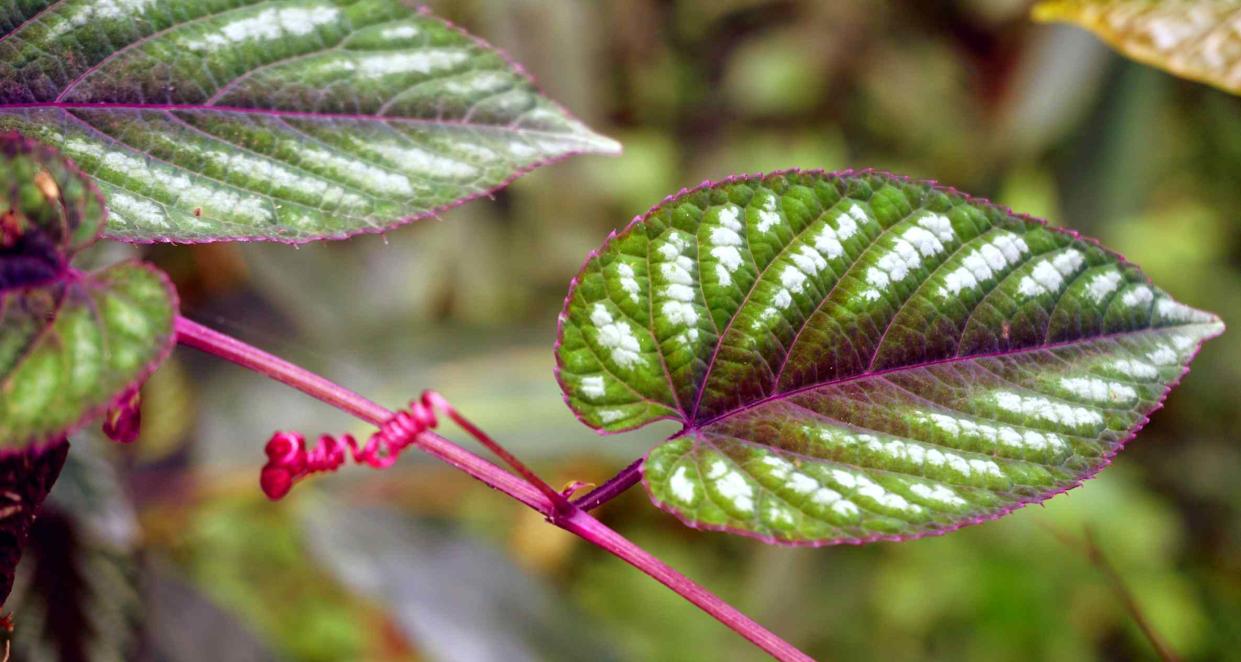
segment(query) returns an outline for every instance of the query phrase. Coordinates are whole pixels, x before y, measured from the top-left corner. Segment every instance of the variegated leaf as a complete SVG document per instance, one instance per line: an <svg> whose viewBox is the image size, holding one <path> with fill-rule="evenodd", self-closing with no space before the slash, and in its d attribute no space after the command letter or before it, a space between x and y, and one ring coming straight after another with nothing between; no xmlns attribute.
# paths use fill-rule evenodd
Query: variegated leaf
<svg viewBox="0 0 1241 662"><path fill-rule="evenodd" d="M590 256L567 297L557 349L558 373L568 404L588 425L610 433L665 419L678 420L685 428L646 456L643 480L656 503L695 527L732 531L782 543L819 544L905 538L940 532L999 515L1073 487L1102 468L1145 422L1184 372L1201 343L1224 329L1218 318L1176 302L1120 257L1076 235L948 189L880 173L788 172L708 184L663 201Z"/></svg>
<svg viewBox="0 0 1241 662"><path fill-rule="evenodd" d="M95 178L111 209L108 237L138 242L244 240L302 242L384 230L491 192L532 168L579 152L617 152L617 143L596 134L537 91L523 70L485 43L399 0L35 0L0 2L0 128L15 129L59 148Z"/></svg>

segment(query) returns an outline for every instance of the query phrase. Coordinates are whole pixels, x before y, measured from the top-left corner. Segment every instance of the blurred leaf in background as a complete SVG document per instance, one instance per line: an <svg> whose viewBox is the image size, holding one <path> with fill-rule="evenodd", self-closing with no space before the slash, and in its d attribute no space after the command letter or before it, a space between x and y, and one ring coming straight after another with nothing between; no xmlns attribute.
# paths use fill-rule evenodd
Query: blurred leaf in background
<svg viewBox="0 0 1241 662"><path fill-rule="evenodd" d="M444 526L417 520L385 507L354 508L322 500L306 506L303 523L313 556L349 587L386 605L405 635L433 659L480 662L542 660L618 660L594 625L558 599L552 591L529 578L501 554Z"/></svg>
<svg viewBox="0 0 1241 662"><path fill-rule="evenodd" d="M174 537L164 540L161 551L207 597L233 611L248 626L265 635L282 656L307 660L331 660L369 658L401 659L404 644L385 640L385 633L373 624L384 622L383 612L363 599L353 596L310 560L292 512L245 490L205 499L200 507L178 513L165 512L161 516L177 518L175 528L160 527Z"/></svg>
<svg viewBox="0 0 1241 662"><path fill-rule="evenodd" d="M196 588L173 575L170 569L160 566L149 567L145 578L146 590L144 597L146 603L144 648L138 659L163 662L207 662L215 660L228 660L232 662L261 662L278 659L237 617L222 610Z"/></svg>
<svg viewBox="0 0 1241 662"><path fill-rule="evenodd" d="M122 660L134 655L143 619L139 579L139 529L133 508L111 463L98 453L99 436L79 434L58 479L33 526L9 603L16 615L13 660Z"/></svg>
<svg viewBox="0 0 1241 662"><path fill-rule="evenodd" d="M1144 0L1044 0L1033 7L1032 16L1039 21L1066 21L1076 23L1094 32L1118 50L1135 59L1170 71L1178 75L1205 82L1231 92L1241 94L1241 7L1233 0L1166 0L1159 2Z"/></svg>

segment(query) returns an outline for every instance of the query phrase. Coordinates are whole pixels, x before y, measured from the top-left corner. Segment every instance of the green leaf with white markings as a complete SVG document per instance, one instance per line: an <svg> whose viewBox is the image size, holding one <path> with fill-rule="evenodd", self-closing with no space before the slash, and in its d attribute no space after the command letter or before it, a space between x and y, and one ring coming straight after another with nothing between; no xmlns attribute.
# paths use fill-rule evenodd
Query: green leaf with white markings
<svg viewBox="0 0 1241 662"><path fill-rule="evenodd" d="M933 184L868 171L859 173L786 172L708 184L663 201L591 255L572 285L561 319L557 349L558 375L568 404L587 425L611 433L670 418L684 428L648 454L643 467L644 483L656 503L694 527L735 532L773 542L814 545L918 537L989 519L1071 488L1103 468L1160 405L1203 341L1223 332L1220 319L1176 302L1120 257L1077 235Z"/></svg>
<svg viewBox="0 0 1241 662"><path fill-rule="evenodd" d="M620 146L592 131L538 91L523 70L487 44L399 0L38 0L0 3L0 129L17 130L59 148L95 178L111 210L107 237L136 242L250 240L301 242L382 231L494 191L530 169L578 153L616 153Z"/></svg>
<svg viewBox="0 0 1241 662"><path fill-rule="evenodd" d="M1032 15L1038 21L1074 23L1091 31L1122 53L1136 60L1168 71L1182 77L1203 82L1235 94L1241 94L1241 2L1233 0L1043 0L1033 8Z"/></svg>
<svg viewBox="0 0 1241 662"><path fill-rule="evenodd" d="M0 136L0 362L0 450L59 439L112 404L120 394L145 378L171 350L177 305L175 293L164 275L149 265L126 262L95 273L81 273L69 264L74 253L93 242L105 223L104 205L89 179L52 150L13 135Z"/></svg>

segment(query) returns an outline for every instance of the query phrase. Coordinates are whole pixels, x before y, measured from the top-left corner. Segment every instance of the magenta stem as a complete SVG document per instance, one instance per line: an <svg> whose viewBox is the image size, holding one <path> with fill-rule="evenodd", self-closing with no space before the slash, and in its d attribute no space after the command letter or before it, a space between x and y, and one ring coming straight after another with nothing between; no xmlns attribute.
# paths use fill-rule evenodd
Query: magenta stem
<svg viewBox="0 0 1241 662"><path fill-rule="evenodd" d="M502 492L546 516L550 522L616 556L655 579L777 659L804 661L812 659L706 589L672 568L605 525L574 504L557 504L531 483L476 455L435 433L427 431L415 436L415 446L459 469L492 488ZM175 326L179 343L199 349L281 382L376 426L383 424L394 414L387 408L315 374L247 344L179 316ZM587 496L586 500L614 482L619 487L623 481L614 479ZM618 494L634 482L630 482L611 494ZM630 466L634 477L640 462Z"/></svg>
<svg viewBox="0 0 1241 662"><path fill-rule="evenodd" d="M217 356L292 387L375 426L381 425L393 416L393 411L309 371L231 337L179 316L175 324L178 342ZM414 445L492 487L545 514L551 512L552 504L548 498L528 482L469 452L435 433L428 431L415 437Z"/></svg>
<svg viewBox="0 0 1241 662"><path fill-rule="evenodd" d="M591 510L609 501L627 490L641 480L641 468L645 458L639 458L602 484L585 495L573 501L574 505L583 510Z"/></svg>
<svg viewBox="0 0 1241 662"><path fill-rule="evenodd" d="M596 545L645 573L704 611L778 660L814 661L809 656L769 631L725 601L683 575L653 555L608 527L583 510L576 509L557 525Z"/></svg>
<svg viewBox="0 0 1241 662"><path fill-rule="evenodd" d="M572 508L566 496L558 492L504 447L450 406L447 413L454 422L477 440L494 454L502 459L528 483L536 488L546 496L554 508L562 513Z"/></svg>

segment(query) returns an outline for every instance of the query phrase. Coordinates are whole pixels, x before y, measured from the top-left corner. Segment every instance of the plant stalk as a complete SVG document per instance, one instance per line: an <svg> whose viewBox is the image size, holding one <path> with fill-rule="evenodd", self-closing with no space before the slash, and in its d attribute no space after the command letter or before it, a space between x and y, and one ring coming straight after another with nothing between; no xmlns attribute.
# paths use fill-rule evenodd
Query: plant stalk
<svg viewBox="0 0 1241 662"><path fill-rule="evenodd" d="M416 436L413 445L541 513L553 524L582 538L621 559L655 579L777 659L803 661L812 659L697 583L672 568L590 515L576 503L558 504L529 482L429 430ZM394 415L392 411L329 380L231 337L179 316L175 326L179 343L207 352L290 386L378 427ZM610 497L622 492L637 481L640 460L578 502L603 503L596 495Z"/></svg>
<svg viewBox="0 0 1241 662"><path fill-rule="evenodd" d="M217 356L292 387L375 426L380 426L395 414L389 409L316 374L238 340L182 317L178 317L175 324L178 342ZM550 499L529 483L431 431L417 435L413 445L459 469L490 486L545 514L553 510Z"/></svg>
<svg viewBox="0 0 1241 662"><path fill-rule="evenodd" d="M598 507L623 493L641 480L641 467L645 458L639 458L602 484L583 496L573 501L574 505L584 510L591 510Z"/></svg>
<svg viewBox="0 0 1241 662"><path fill-rule="evenodd" d="M576 509L556 525L592 543L633 566L653 578L748 640L778 660L814 662L812 658L751 619L723 600L598 520L584 510Z"/></svg>

